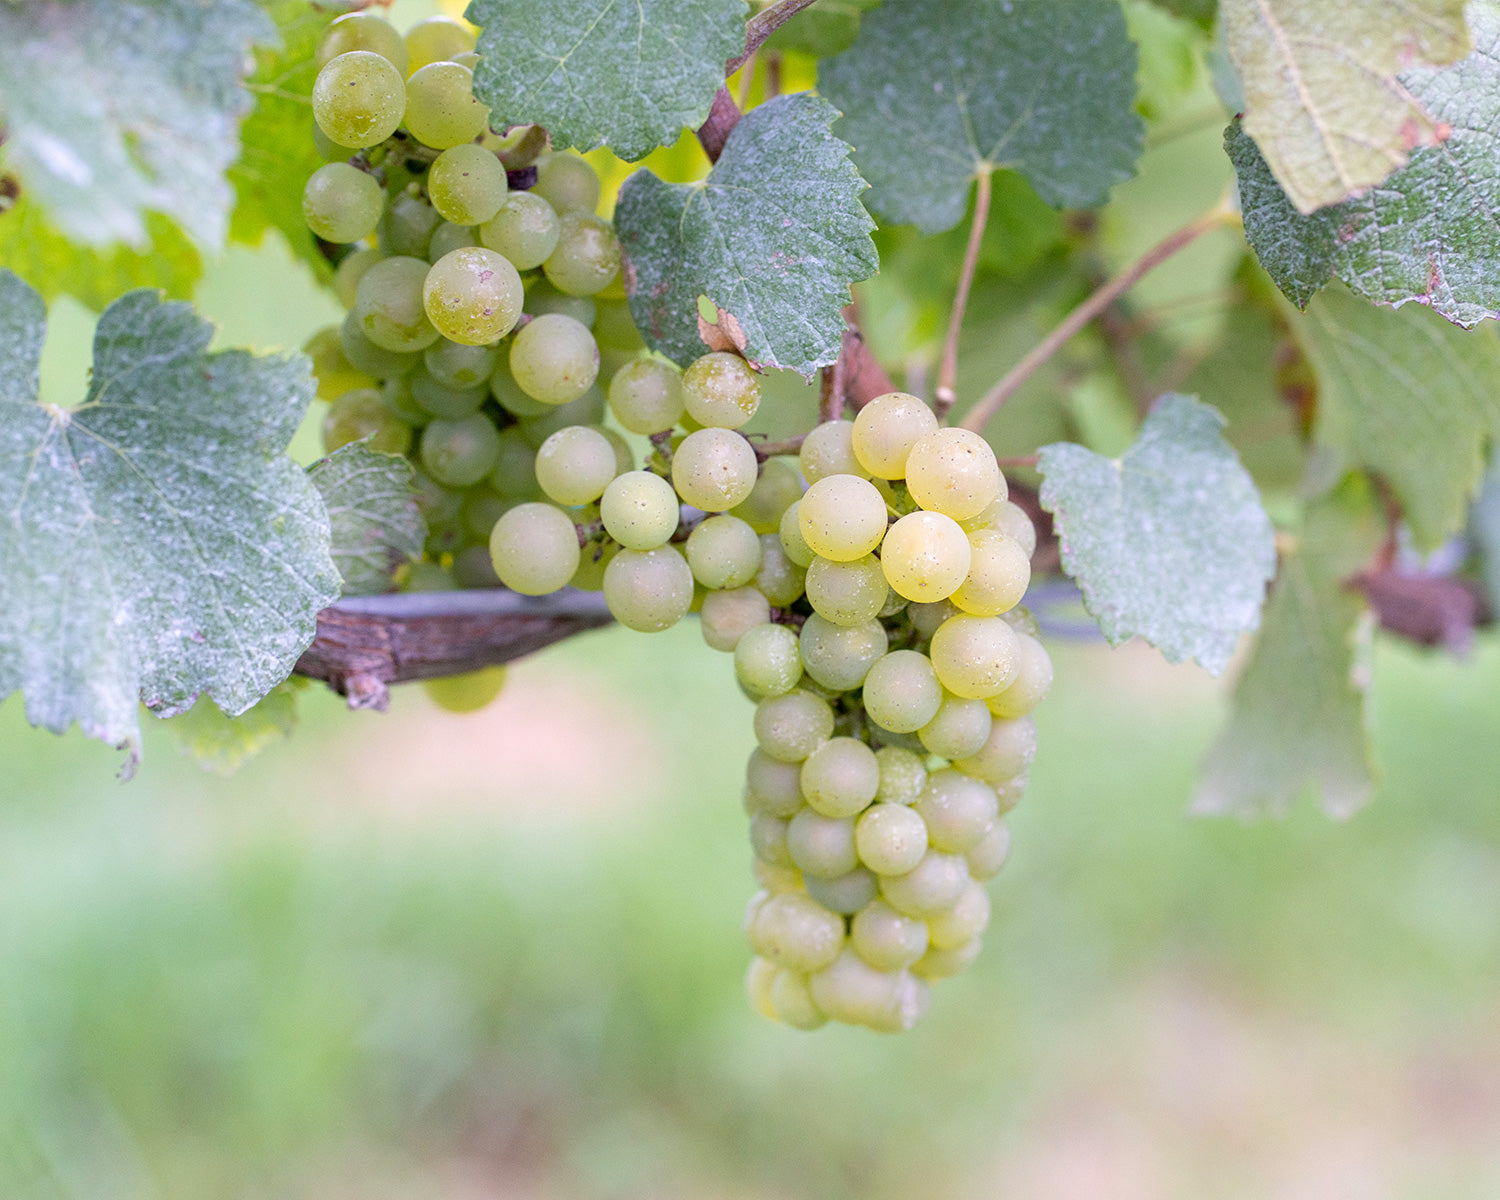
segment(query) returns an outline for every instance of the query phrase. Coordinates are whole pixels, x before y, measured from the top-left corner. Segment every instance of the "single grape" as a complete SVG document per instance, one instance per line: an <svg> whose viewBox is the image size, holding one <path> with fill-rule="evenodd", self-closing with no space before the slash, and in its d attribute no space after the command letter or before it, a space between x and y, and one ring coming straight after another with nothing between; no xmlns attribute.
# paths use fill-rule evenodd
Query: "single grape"
<svg viewBox="0 0 1500 1200"><path fill-rule="evenodd" d="M590 213L571 211L559 215L557 244L542 264L547 280L562 292L575 295L593 295L605 289L619 272L622 258L620 245L611 223Z"/></svg>
<svg viewBox="0 0 1500 1200"><path fill-rule="evenodd" d="M888 654L870 667L863 684L863 701L870 718L882 727L896 733L914 733L935 716L942 702L942 689L932 664L924 654L908 649L899 649Z"/></svg>
<svg viewBox="0 0 1500 1200"><path fill-rule="evenodd" d="M334 273L333 288L338 299L345 309L351 309L356 301L358 283L371 266L386 256L377 247L364 247L355 250L341 259Z"/></svg>
<svg viewBox="0 0 1500 1200"><path fill-rule="evenodd" d="M377 145L391 135L402 121L406 100L401 74L388 58L368 50L356 50L335 56L322 66L314 82L311 96L314 119L327 137L339 145L358 149Z"/></svg>
<svg viewBox="0 0 1500 1200"><path fill-rule="evenodd" d="M877 971L851 949L844 949L831 965L810 975L809 988L816 1006L831 1018L846 1024L864 1025L884 1031L897 1031L912 1028L926 1011L926 993L911 976L901 973Z"/></svg>
<svg viewBox="0 0 1500 1200"><path fill-rule="evenodd" d="M967 534L971 550L969 571L964 581L951 594L952 601L961 611L980 616L993 616L1010 610L1021 600L1030 581L1030 562L1018 542L1007 534L992 530L981 530Z"/></svg>
<svg viewBox="0 0 1500 1200"><path fill-rule="evenodd" d="M325 450L331 452L348 443L363 440L369 449L392 454L403 454L411 446L412 428L394 416L384 404L380 392L372 388L359 388L347 392L334 401L324 419L322 431Z"/></svg>
<svg viewBox="0 0 1500 1200"><path fill-rule="evenodd" d="M1008 720L994 719L987 742L973 755L955 762L954 766L959 770L986 782L997 784L1026 772L1035 756L1037 741L1035 721L1030 715Z"/></svg>
<svg viewBox="0 0 1500 1200"><path fill-rule="evenodd" d="M384 209L384 194L378 182L370 175L346 163L330 163L321 167L310 176L304 189L302 205L303 216L309 228L317 237L332 243L350 243L372 235Z"/></svg>
<svg viewBox="0 0 1500 1200"><path fill-rule="evenodd" d="M822 479L812 485L799 501L799 526L806 544L817 554L834 561L845 562L863 558L879 547L887 529L887 506L884 498L869 480L848 475L833 475Z"/></svg>
<svg viewBox="0 0 1500 1200"><path fill-rule="evenodd" d="M428 424L421 437L420 454L423 467L438 483L451 487L469 487L485 477L494 466L499 451L499 435L493 423L482 412L457 420L437 419Z"/></svg>
<svg viewBox="0 0 1500 1200"><path fill-rule="evenodd" d="M734 429L746 424L754 415L760 403L760 385L754 373L744 359L737 355L721 351L702 355L683 372L682 385L686 412L702 426Z"/></svg>
<svg viewBox="0 0 1500 1200"><path fill-rule="evenodd" d="M1000 718L1016 718L1030 713L1049 691L1053 680L1053 666L1046 650L1037 639L1025 634L1018 634L1017 648L1019 664L1016 679L1005 689L986 699L986 704L993 715Z"/></svg>
<svg viewBox="0 0 1500 1200"><path fill-rule="evenodd" d="M788 868L794 867L788 845L788 820L763 812L752 815L749 832L752 851L757 861L773 866Z"/></svg>
<svg viewBox="0 0 1500 1200"><path fill-rule="evenodd" d="M914 809L903 803L876 802L859 815L855 829L856 848L859 860L877 874L886 875L903 874L915 868L928 850L928 830L922 818Z"/></svg>
<svg viewBox="0 0 1500 1200"><path fill-rule="evenodd" d="M696 580L708 589L738 588L751 582L760 568L762 555L760 541L754 530L744 521L729 515L720 515L705 519L690 533L685 546L686 556Z"/></svg>
<svg viewBox="0 0 1500 1200"><path fill-rule="evenodd" d="M408 353L422 350L437 340L439 332L429 319L423 305L423 285L429 270L427 263L415 257L397 256L381 260L369 268L359 282L355 305L351 312L359 330L368 341L385 350Z"/></svg>
<svg viewBox="0 0 1500 1200"><path fill-rule="evenodd" d="M746 800L754 811L763 811L785 818L793 816L803 807L800 788L800 768L795 764L779 762L757 748L750 755L746 768Z"/></svg>
<svg viewBox="0 0 1500 1200"><path fill-rule="evenodd" d="M945 599L963 584L971 565L971 547L967 536L957 522L939 513L919 511L904 515L890 527L881 545L881 563L885 578L898 595L925 604Z"/></svg>
<svg viewBox="0 0 1500 1200"><path fill-rule="evenodd" d="M876 799L882 803L911 804L915 802L926 784L927 771L922 758L911 750L894 745L882 747L875 753L880 770L880 784Z"/></svg>
<svg viewBox="0 0 1500 1200"><path fill-rule="evenodd" d="M763 593L772 604L785 609L794 605L803 595L805 580L805 572L787 557L777 535L769 534L760 536L761 552L761 565L752 584Z"/></svg>
<svg viewBox="0 0 1500 1200"><path fill-rule="evenodd" d="M805 806L791 817L787 829L787 847L793 863L809 877L832 878L848 874L859 866L855 846L855 823L852 817L836 818L829 817Z"/></svg>
<svg viewBox="0 0 1500 1200"><path fill-rule="evenodd" d="M351 51L369 51L387 58L404 80L408 70L408 53L402 35L382 16L368 12L351 12L337 17L329 26L319 41L315 55L315 65L320 69L335 57Z"/></svg>
<svg viewBox="0 0 1500 1200"><path fill-rule="evenodd" d="M407 191L393 197L379 225L379 239L382 250L390 256L406 256L424 259L429 257L431 239L443 221L441 215L420 195Z"/></svg>
<svg viewBox="0 0 1500 1200"><path fill-rule="evenodd" d="M808 675L819 684L836 692L850 691L860 687L872 666L887 652L888 640L884 627L874 619L855 625L841 625L833 623L814 613L804 621L800 636L801 655Z"/></svg>
<svg viewBox="0 0 1500 1200"><path fill-rule="evenodd" d="M944 950L955 950L980 938L988 926L991 915L990 897L980 883L971 880L953 906L929 917L927 921L931 946Z"/></svg>
<svg viewBox="0 0 1500 1200"><path fill-rule="evenodd" d="M753 449L741 435L729 430L714 428L691 433L676 447L672 462L672 482L685 502L707 512L723 512L736 506L749 496L757 476L757 461Z"/></svg>
<svg viewBox="0 0 1500 1200"><path fill-rule="evenodd" d="M505 426L499 433L496 460L489 477L490 486L503 497L523 500L538 499L540 490L535 468L535 452L516 426Z"/></svg>
<svg viewBox="0 0 1500 1200"><path fill-rule="evenodd" d="M791 691L800 681L803 669L796 632L784 625L767 623L746 631L737 643L734 652L734 668L737 681L755 699L783 695Z"/></svg>
<svg viewBox="0 0 1500 1200"><path fill-rule="evenodd" d="M633 471L618 476L606 486L600 502L601 519L607 533L624 547L644 551L666 544L676 530L681 517L678 499L671 485L659 476L647 471Z"/></svg>
<svg viewBox="0 0 1500 1200"><path fill-rule="evenodd" d="M982 699L998 693L1014 680L1019 670L1018 634L999 617L978 617L961 613L947 619L932 636L929 652L934 670L943 686L959 696Z"/></svg>
<svg viewBox="0 0 1500 1200"><path fill-rule="evenodd" d="M426 257L433 264L452 251L478 245L477 239L472 228L443 220L434 230L431 236Z"/></svg>
<svg viewBox="0 0 1500 1200"><path fill-rule="evenodd" d="M806 1031L819 1028L827 1023L827 1018L817 1006L812 997L808 977L800 972L782 969L778 970L770 985L769 1002L775 1018L793 1028Z"/></svg>
<svg viewBox="0 0 1500 1200"><path fill-rule="evenodd" d="M437 706L451 713L471 713L483 709L499 695L505 682L506 671L503 664L457 675L423 680L424 691Z"/></svg>
<svg viewBox="0 0 1500 1200"><path fill-rule="evenodd" d="M505 256L520 270L528 270L540 266L555 249L559 234L559 220L557 214L543 198L527 191L511 193L494 216L479 225L478 234L481 244Z"/></svg>
<svg viewBox="0 0 1500 1200"><path fill-rule="evenodd" d="M868 473L861 465L853 451L853 423L844 419L820 423L806 434L799 451L799 463L803 475L810 484L831 475L844 474L867 477Z"/></svg>
<svg viewBox="0 0 1500 1200"><path fill-rule="evenodd" d="M850 737L834 737L824 742L810 752L802 768L802 791L807 804L821 814L831 817L852 817L873 803L879 782L879 768L873 752L863 741Z"/></svg>
<svg viewBox="0 0 1500 1200"><path fill-rule="evenodd" d="M832 736L834 727L834 712L826 702L804 690L799 689L782 696L765 699L757 705L754 718L754 729L759 747L773 759L786 762L801 762Z"/></svg>
<svg viewBox="0 0 1500 1200"><path fill-rule="evenodd" d="M682 555L674 546L664 545L648 550L622 549L610 562L605 572L603 592L610 611L620 623L639 632L659 632L671 627L686 615L692 602L694 589L691 571Z"/></svg>
<svg viewBox="0 0 1500 1200"><path fill-rule="evenodd" d="M912 497L925 509L941 513L957 521L975 517L994 501L1006 497L1006 486L992 448L979 434L958 426L936 430L923 436L911 447L905 466L905 483Z"/></svg>
<svg viewBox="0 0 1500 1200"><path fill-rule="evenodd" d="M809 897L794 892L770 896L759 906L747 931L752 948L758 954L782 966L804 972L818 971L832 963L838 956L844 942L844 923L841 917L823 908Z"/></svg>
<svg viewBox="0 0 1500 1200"><path fill-rule="evenodd" d="M989 880L999 873L1008 857L1010 846L1009 828L1002 817L979 843L970 850L965 856L971 876L978 881Z"/></svg>
<svg viewBox="0 0 1500 1200"><path fill-rule="evenodd" d="M537 480L546 496L562 506L576 506L590 503L600 498L608 485L615 478L617 461L614 448L603 434L586 426L572 426L560 430L548 437L536 452L535 470Z"/></svg>
<svg viewBox="0 0 1500 1200"><path fill-rule="evenodd" d="M648 435L672 428L683 416L684 406L680 370L672 363L658 359L647 358L637 360L618 371L610 381L608 399L610 409L621 426L631 433Z"/></svg>
<svg viewBox="0 0 1500 1200"><path fill-rule="evenodd" d="M704 596L700 616L701 631L705 642L714 650L732 652L746 631L770 620L770 606L764 595L752 586L720 591L713 591Z"/></svg>
<svg viewBox="0 0 1500 1200"><path fill-rule="evenodd" d="M467 142L442 151L429 167L427 179L427 191L433 207L447 220L461 226L477 225L494 218L508 196L507 171L494 154L478 145Z"/></svg>
<svg viewBox="0 0 1500 1200"><path fill-rule="evenodd" d="M545 595L567 585L579 566L580 551L576 527L571 519L555 506L540 502L518 504L502 516L491 533L489 547L496 573L507 587L526 595Z"/></svg>
<svg viewBox="0 0 1500 1200"><path fill-rule="evenodd" d="M778 539L787 558L795 565L806 570L818 557L807 544L800 527L800 499L791 504L784 512L778 528Z"/></svg>
<svg viewBox="0 0 1500 1200"><path fill-rule="evenodd" d="M773 534L779 531L781 521L788 507L799 500L803 490L802 482L796 468L782 458L774 457L762 463L759 475L748 497L733 509L732 513L748 523L757 534Z"/></svg>
<svg viewBox="0 0 1500 1200"><path fill-rule="evenodd" d="M445 150L474 140L487 129L489 109L472 94L472 73L468 68L449 61L435 61L416 69L406 82L405 122L412 135L426 145L439 150ZM329 130L330 135L341 141L333 130Z"/></svg>
<svg viewBox="0 0 1500 1200"><path fill-rule="evenodd" d="M467 345L482 345L495 342L513 329L521 310L523 288L517 271L503 256L481 247L470 247L453 251L431 266L426 275L422 295L427 315L434 327L447 339Z"/></svg>
<svg viewBox="0 0 1500 1200"><path fill-rule="evenodd" d="M805 588L808 599L817 615L838 625L853 626L874 620L885 605L888 588L880 560L870 555L848 562L836 562L816 556L807 569Z"/></svg>
<svg viewBox="0 0 1500 1200"><path fill-rule="evenodd" d="M924 921L904 916L877 898L855 915L850 928L850 945L860 958L879 971L899 971L920 959L927 949L929 941L928 927Z"/></svg>
<svg viewBox="0 0 1500 1200"><path fill-rule="evenodd" d="M536 160L537 178L532 190L547 200L559 214L576 211L592 214L597 207L601 188L599 177L590 164L576 155L563 153L550 153Z"/></svg>
<svg viewBox="0 0 1500 1200"><path fill-rule="evenodd" d="M881 895L886 904L905 916L924 919L949 907L957 901L969 880L966 862L962 856L929 849L915 867L905 874L881 876Z"/></svg>
<svg viewBox="0 0 1500 1200"><path fill-rule="evenodd" d="M927 826L929 843L935 848L948 853L963 854L978 844L997 822L1000 816L996 792L988 784L957 769L945 768L930 774L926 787L911 811L919 814Z"/></svg>
<svg viewBox="0 0 1500 1200"><path fill-rule="evenodd" d="M918 398L907 393L895 392L876 397L861 408L853 423L852 442L854 452L860 464L870 475L887 480L903 478L907 457L913 445L924 436L938 429L937 419L931 408Z"/></svg>
<svg viewBox="0 0 1500 1200"><path fill-rule="evenodd" d="M570 317L559 314L547 314L533 319L520 330L512 342L509 357L510 374L527 394L545 403L559 405L576 399L589 389L597 377L599 358L597 345L587 327Z"/></svg>
<svg viewBox="0 0 1500 1200"><path fill-rule="evenodd" d="M878 897L878 881L873 873L862 867L857 867L845 874L826 878L812 875L805 876L804 885L808 895L830 911L844 915L851 915L863 909Z"/></svg>
<svg viewBox="0 0 1500 1200"><path fill-rule="evenodd" d="M455 55L474 50L476 39L474 33L462 23L445 15L437 15L419 21L409 29L405 37L405 47L410 63L409 72L414 72L429 64L453 59Z"/></svg>
<svg viewBox="0 0 1500 1200"><path fill-rule="evenodd" d="M949 759L964 758L977 752L985 743L991 729L992 717L985 701L959 697L945 693L942 703L933 718L917 732L922 744L932 754Z"/></svg>
<svg viewBox="0 0 1500 1200"><path fill-rule="evenodd" d="M463 389L478 386L486 387L500 356L497 347L465 345L446 339L440 339L422 353L424 365L434 381L447 387Z"/></svg>

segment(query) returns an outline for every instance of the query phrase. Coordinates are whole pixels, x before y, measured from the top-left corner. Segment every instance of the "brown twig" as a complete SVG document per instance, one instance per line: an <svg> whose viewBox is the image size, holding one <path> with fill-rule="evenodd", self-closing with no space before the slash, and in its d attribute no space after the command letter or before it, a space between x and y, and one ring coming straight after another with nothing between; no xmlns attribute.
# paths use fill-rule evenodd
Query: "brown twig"
<svg viewBox="0 0 1500 1200"><path fill-rule="evenodd" d="M1037 466L1039 459L1037 454L1007 457L997 457L997 463L1002 469L1033 468Z"/></svg>
<svg viewBox="0 0 1500 1200"><path fill-rule="evenodd" d="M727 78L740 68L776 30L799 12L812 4L815 0L780 0L748 20L746 27L746 46L743 52L727 62L725 73Z"/></svg>
<svg viewBox="0 0 1500 1200"><path fill-rule="evenodd" d="M959 335L977 264L991 200L991 172L986 169L978 175L973 216L967 244L944 343L933 401L933 409L941 422L956 401L955 387L957 372Z"/></svg>
<svg viewBox="0 0 1500 1200"><path fill-rule="evenodd" d="M1206 232L1238 220L1238 214L1222 203L1168 236L1085 299L1045 338L1039 343L974 405L961 424L972 431L981 432L1002 406L1038 369L1046 363L1080 330L1154 268L1191 244Z"/></svg>
<svg viewBox="0 0 1500 1200"><path fill-rule="evenodd" d="M717 162L731 132L740 119L740 110L726 87L721 85L715 95L709 116L697 131L697 137L710 162Z"/></svg>
<svg viewBox="0 0 1500 1200"><path fill-rule="evenodd" d="M751 445L759 460L763 462L772 457L784 455L795 455L800 451L805 435L799 435L794 437L772 442L758 442L752 441Z"/></svg>

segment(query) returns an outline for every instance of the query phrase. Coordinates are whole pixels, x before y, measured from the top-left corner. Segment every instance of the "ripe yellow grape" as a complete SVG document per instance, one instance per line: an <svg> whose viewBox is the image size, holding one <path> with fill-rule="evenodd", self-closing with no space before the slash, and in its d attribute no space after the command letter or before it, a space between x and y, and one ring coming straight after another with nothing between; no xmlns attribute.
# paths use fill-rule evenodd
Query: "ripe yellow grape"
<svg viewBox="0 0 1500 1200"><path fill-rule="evenodd" d="M958 696L983 699L1000 692L1014 680L1019 670L1020 658L1018 647L1019 636L1002 618L974 616L960 613L946 620L932 636L929 652L933 668L943 686Z"/></svg>
<svg viewBox="0 0 1500 1200"><path fill-rule="evenodd" d="M941 513L958 522L982 513L992 502L1006 497L1005 484L992 449L983 438L969 430L957 427L938 429L922 437L912 446L905 465L905 481L909 492L922 508Z"/></svg>
<svg viewBox="0 0 1500 1200"><path fill-rule="evenodd" d="M853 450L861 466L873 476L888 480L904 478L908 453L919 439L939 428L935 414L921 399L908 393L894 392L877 397L864 406L856 417L852 434Z"/></svg>
<svg viewBox="0 0 1500 1200"><path fill-rule="evenodd" d="M963 583L970 570L971 554L969 539L956 521L939 513L920 511L904 515L889 528L881 547L881 563L885 578L897 593L909 600L928 603L946 599Z"/></svg>
<svg viewBox="0 0 1500 1200"><path fill-rule="evenodd" d="M994 616L1012 609L1022 599L1030 580L1030 562L1020 544L1007 534L994 530L980 530L968 535L971 554L968 575L950 596L952 603L964 612L981 616Z"/></svg>
<svg viewBox="0 0 1500 1200"><path fill-rule="evenodd" d="M813 484L799 502L799 527L806 544L814 553L837 562L849 562L870 554L880 545L887 529L887 509L885 499L869 480L850 475L831 475Z"/></svg>

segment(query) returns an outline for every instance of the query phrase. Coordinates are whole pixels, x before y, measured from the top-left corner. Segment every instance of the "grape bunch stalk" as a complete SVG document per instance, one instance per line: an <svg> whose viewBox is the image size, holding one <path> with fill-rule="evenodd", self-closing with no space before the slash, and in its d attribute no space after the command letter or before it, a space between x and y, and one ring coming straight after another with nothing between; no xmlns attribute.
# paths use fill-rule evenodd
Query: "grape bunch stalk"
<svg viewBox="0 0 1500 1200"><path fill-rule="evenodd" d="M430 541L406 588L495 587L541 597L568 587L601 592L614 618L634 631L662 632L697 610L706 644L731 655L737 684L754 703L755 742L743 786L758 890L747 911L750 999L765 1015L806 1030L833 1020L891 1032L911 1027L928 1009L928 984L972 963L991 914L985 883L1002 868L1010 842L1004 816L1019 800L1037 744L1031 711L1051 686L1052 666L1023 607L1036 531L1012 501L992 448L976 433L944 426L919 398L894 391L811 429L791 456L761 454L741 430L760 406L759 377L740 355L713 350L684 368L646 351L619 286L621 251L610 224L595 215L600 180L580 157L542 152L533 179L505 169L536 130L493 131L471 88L472 44L463 25L437 18L401 37L383 18L360 12L335 20L321 44L313 114L328 163L308 180L303 211L317 236L347 248L333 282L349 316L309 344L329 411L323 432L329 449L353 440L413 458ZM641 467L626 435L649 439Z"/></svg>

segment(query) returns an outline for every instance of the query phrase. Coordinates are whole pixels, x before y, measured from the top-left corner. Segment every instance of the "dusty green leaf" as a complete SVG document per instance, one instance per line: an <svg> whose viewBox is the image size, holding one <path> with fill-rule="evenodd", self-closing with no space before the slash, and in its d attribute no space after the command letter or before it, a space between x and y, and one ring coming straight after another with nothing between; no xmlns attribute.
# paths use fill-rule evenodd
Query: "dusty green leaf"
<svg viewBox="0 0 1500 1200"><path fill-rule="evenodd" d="M242 712L286 677L315 632L315 614L338 595L338 575L329 556L328 519L315 487L284 451L315 392L303 357L256 357L241 351L206 353L213 330L187 307L145 291L131 292L104 310L95 335L92 383L81 406L66 410L38 401L38 361L46 323L42 299L9 271L0 271L0 583L0 699L20 689L30 722L59 732L75 721L91 736L139 751L138 702L167 715L186 710L205 691L230 715Z"/></svg>
<svg viewBox="0 0 1500 1200"><path fill-rule="evenodd" d="M1191 397L1169 394L1159 399L1135 443L1120 459L1109 459L1070 442L1044 446L1039 455L1042 506L1053 513L1065 570L1079 582L1086 606L1113 645L1139 635L1159 648L1170 662L1192 657L1215 675L1225 670L1242 634L1258 627L1266 584L1275 572L1274 534L1253 482L1222 435L1224 420L1217 411Z"/></svg>
<svg viewBox="0 0 1500 1200"><path fill-rule="evenodd" d="M343 580L343 595L373 594L391 590L393 573L399 565L420 556L428 532L416 505L410 461L402 456L380 453L353 442L314 464L309 473L327 508L331 530L331 554Z"/></svg>
<svg viewBox="0 0 1500 1200"><path fill-rule="evenodd" d="M121 240L143 248L147 242L146 212L164 212L204 247L223 244L233 197L224 173L237 156L239 124L252 102L241 81L252 44L275 38L272 22L249 0L224 0L210 5L193 0L34 0L22 5L0 5L0 121L5 127L4 163L62 233L95 246Z"/></svg>
<svg viewBox="0 0 1500 1200"><path fill-rule="evenodd" d="M1338 288L1319 296L1292 328L1313 366L1320 391L1314 438L1342 454L1348 463L1379 472L1394 489L1418 546L1432 549L1461 528L1469 499L1475 494L1483 468L1485 442L1500 431L1500 342L1490 330L1465 333L1415 305L1393 311L1372 306Z"/></svg>
<svg viewBox="0 0 1500 1200"><path fill-rule="evenodd" d="M1088 207L1102 202L1111 187L1130 177L1143 145L1143 122L1133 110L1137 56L1117 0L968 0L901 0L864 16L857 41L849 51L820 65L818 90L844 114L837 132L855 147L855 162L872 186L866 204L883 219L915 224L928 233L944 230L962 220L971 183L981 174L1001 166L1017 170L1055 207Z"/></svg>
<svg viewBox="0 0 1500 1200"><path fill-rule="evenodd" d="M1301 307L1335 275L1371 301L1399 305L1414 299L1465 328L1500 311L1500 228L1494 215L1500 210L1500 161L1494 153L1493 129L1500 116L1500 2L1481 0L1467 9L1477 50L1452 67L1405 71L1400 81L1448 130L1443 143L1413 151L1409 164L1363 197L1302 216L1274 178L1259 148L1236 123L1228 128L1225 145L1238 173L1247 239L1265 268L1285 294Z"/></svg>
<svg viewBox="0 0 1500 1200"><path fill-rule="evenodd" d="M181 751L205 768L226 775L235 771L247 760L272 744L289 736L297 724L296 697L307 680L293 677L276 686L261 700L237 717L229 717L208 696L201 696L190 710L169 720L167 726Z"/></svg>
<svg viewBox="0 0 1500 1200"><path fill-rule="evenodd" d="M604 145L631 162L661 146L674 144L685 126L695 127L705 121L728 60L745 49L746 0L553 0L541 5L529 0L471 0L465 18L482 28L477 47L481 57L475 73L475 93L491 108L493 125L537 123L547 127L555 145L588 150Z"/></svg>
<svg viewBox="0 0 1500 1200"><path fill-rule="evenodd" d="M1263 627L1235 691L1229 723L1208 756L1193 808L1199 814L1252 816L1281 813L1311 787L1330 816L1345 817L1367 801L1373 787L1364 704L1367 670L1363 654L1368 633L1360 626L1364 605L1360 592L1344 587L1344 580L1363 566L1382 538L1381 522L1366 486L1351 482L1338 493L1311 506L1293 552L1285 556L1268 602Z"/></svg>
<svg viewBox="0 0 1500 1200"><path fill-rule="evenodd" d="M1430 111L1404 74L1424 65L1452 63L1469 52L1470 42L1464 19L1464 0L1221 0L1220 13L1227 48L1243 85L1245 131L1259 144L1274 175L1299 211L1306 213L1368 191L1405 163L1412 148L1442 141L1442 117Z"/></svg>
<svg viewBox="0 0 1500 1200"><path fill-rule="evenodd" d="M625 280L634 319L652 348L684 364L706 352L697 324L700 294L730 316L747 359L762 366L791 368L806 376L837 359L845 323L840 311L850 300L850 285L873 275L880 265L870 235L873 224L858 200L864 185L848 158L849 147L829 132L836 113L827 103L807 92L779 97L751 111L735 127L709 177L695 184L667 184L643 168L622 185L614 220L628 258Z"/></svg>

